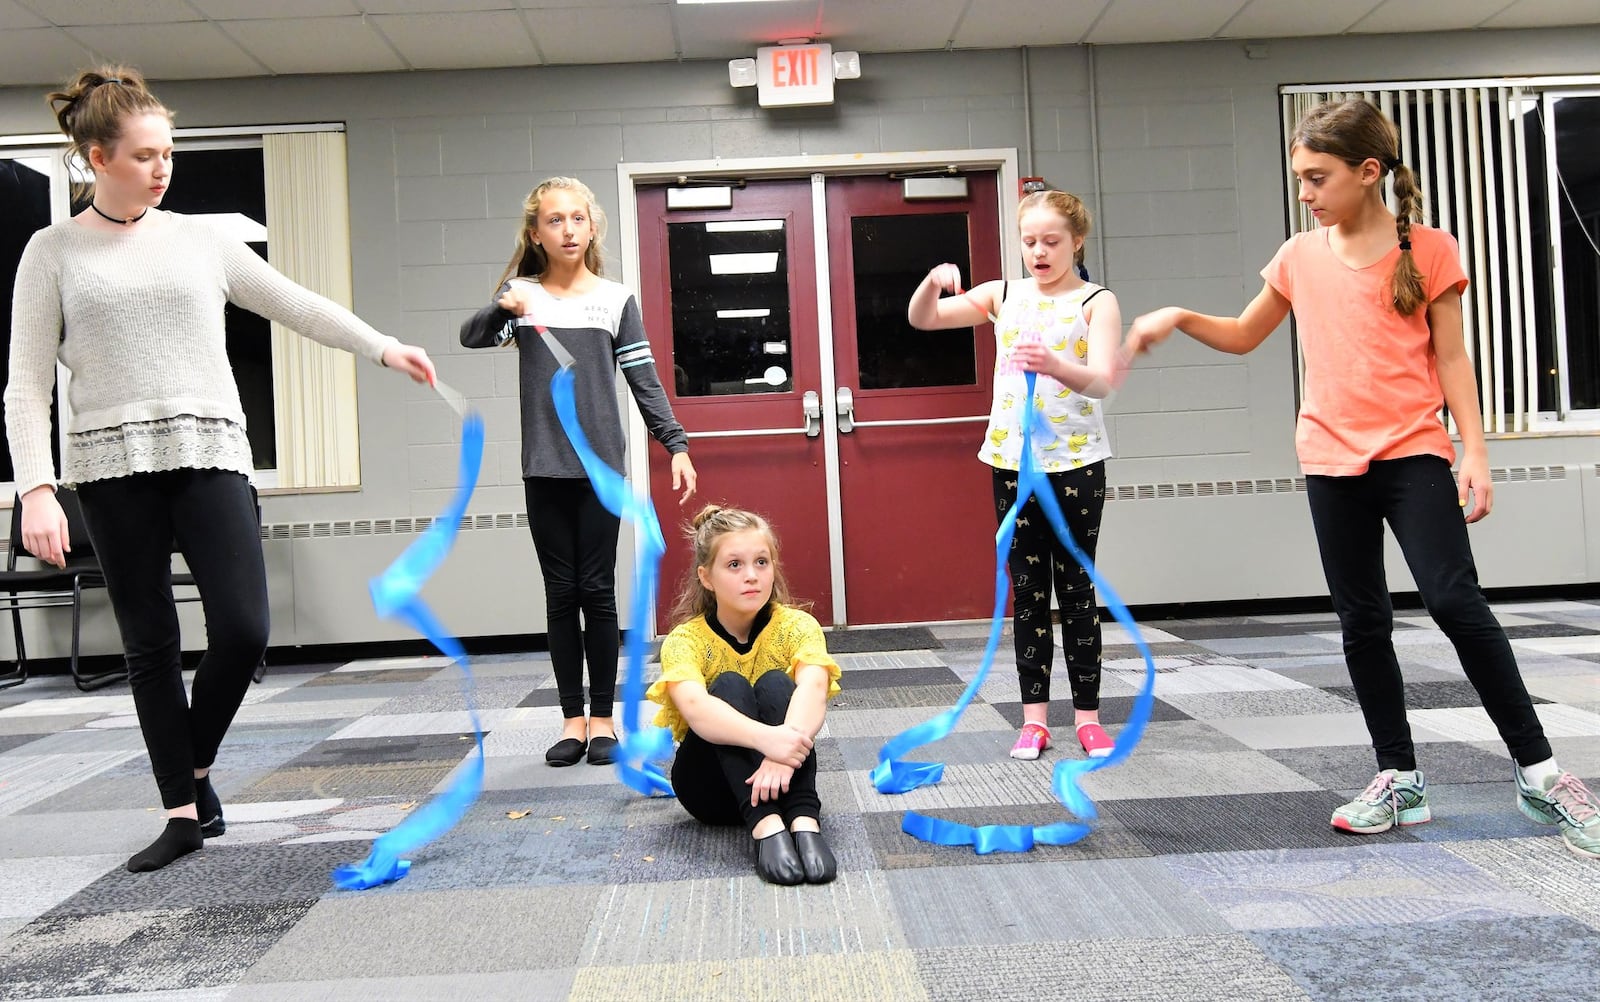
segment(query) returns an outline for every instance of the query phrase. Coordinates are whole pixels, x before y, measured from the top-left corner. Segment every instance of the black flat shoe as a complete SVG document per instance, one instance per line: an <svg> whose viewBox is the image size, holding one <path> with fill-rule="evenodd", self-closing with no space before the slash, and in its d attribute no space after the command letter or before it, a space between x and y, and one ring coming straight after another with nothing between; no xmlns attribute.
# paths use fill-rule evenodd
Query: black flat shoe
<svg viewBox="0 0 1600 1002"><path fill-rule="evenodd" d="M548 764L554 766L570 766L575 764L583 758L586 747L586 742L575 738L564 738L548 749L545 756Z"/></svg>
<svg viewBox="0 0 1600 1002"><path fill-rule="evenodd" d="M614 761L614 756L618 743L616 738L608 736L598 736L591 739L588 747L587 760L590 765L608 765Z"/></svg>
<svg viewBox="0 0 1600 1002"><path fill-rule="evenodd" d="M832 852L820 832L794 831L791 835L793 844L802 865L806 882L814 884L821 884L833 881L837 875L837 862Z"/></svg>
<svg viewBox="0 0 1600 1002"><path fill-rule="evenodd" d="M781 829L772 835L755 841L757 857L757 871L764 880L771 883L786 886L798 885L806 880L805 870L788 831Z"/></svg>

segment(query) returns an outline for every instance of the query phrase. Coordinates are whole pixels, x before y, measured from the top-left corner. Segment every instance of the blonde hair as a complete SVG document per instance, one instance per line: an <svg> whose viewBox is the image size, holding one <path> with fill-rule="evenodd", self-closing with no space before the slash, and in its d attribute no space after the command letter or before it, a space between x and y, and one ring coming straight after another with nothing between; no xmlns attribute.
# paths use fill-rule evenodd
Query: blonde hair
<svg viewBox="0 0 1600 1002"><path fill-rule="evenodd" d="M713 615L717 608L715 594L701 583L697 570L710 566L715 559L722 538L732 533L754 530L762 532L767 544L773 568L773 584L769 604L794 605L780 560L778 540L769 523L759 514L745 510L708 504L695 515L685 534L693 549L693 558L669 618L675 627L698 617Z"/></svg>
<svg viewBox="0 0 1600 1002"><path fill-rule="evenodd" d="M1040 190L1026 195L1019 203L1017 217L1019 225L1024 215L1033 209L1042 206L1052 209L1065 219L1071 232L1081 240L1075 251L1073 261L1080 276L1087 281L1088 275L1084 265L1085 255L1084 245L1092 230L1092 219L1088 210L1077 196L1061 190Z"/></svg>
<svg viewBox="0 0 1600 1002"><path fill-rule="evenodd" d="M1391 280L1392 305L1398 314L1409 316L1426 304L1426 292L1423 279L1410 248L1411 223L1425 220L1422 194L1414 172L1400 161L1398 130L1390 119L1369 101L1354 99L1340 102L1325 102L1310 109L1296 126L1289 145L1291 153L1297 147L1335 157L1354 169L1369 159L1377 160L1381 172L1393 174L1393 186L1398 205L1396 227L1401 253Z"/></svg>
<svg viewBox="0 0 1600 1002"><path fill-rule="evenodd" d="M538 278L548 269L549 259L543 248L529 238L530 231L537 228L543 197L549 190L571 191L583 200L591 222L592 239L584 255L584 265L595 275L603 275L604 261L603 239L606 231L606 216L598 204L591 189L581 181L571 177L557 176L544 180L532 190L523 202L523 220L517 236L514 252L506 269L496 286L496 292L512 277L521 276Z"/></svg>
<svg viewBox="0 0 1600 1002"><path fill-rule="evenodd" d="M82 72L66 84L65 90L48 93L45 99L55 115L60 131L71 139L65 155L69 165L75 158L88 167L90 147L98 146L110 153L122 135L125 121L130 117L147 114L160 114L171 123L173 115L148 89L142 74L137 69L122 65L106 65L97 69ZM72 195L76 200L93 188L93 180L73 181Z"/></svg>

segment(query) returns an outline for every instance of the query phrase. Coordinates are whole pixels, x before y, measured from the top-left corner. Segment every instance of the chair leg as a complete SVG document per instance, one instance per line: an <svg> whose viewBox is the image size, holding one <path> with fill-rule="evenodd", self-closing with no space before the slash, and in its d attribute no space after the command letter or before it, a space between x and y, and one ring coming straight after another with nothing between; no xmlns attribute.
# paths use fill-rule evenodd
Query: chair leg
<svg viewBox="0 0 1600 1002"><path fill-rule="evenodd" d="M21 684L27 680L28 676L24 643L20 620L19 596L12 591L10 610L12 616L15 642L16 665L13 669L0 675L0 689L10 688Z"/></svg>
<svg viewBox="0 0 1600 1002"><path fill-rule="evenodd" d="M127 679L128 675L125 661L123 667L103 672L86 675L80 672L79 665L81 593L81 584L74 582L74 591L70 669L76 687L84 692L90 692Z"/></svg>

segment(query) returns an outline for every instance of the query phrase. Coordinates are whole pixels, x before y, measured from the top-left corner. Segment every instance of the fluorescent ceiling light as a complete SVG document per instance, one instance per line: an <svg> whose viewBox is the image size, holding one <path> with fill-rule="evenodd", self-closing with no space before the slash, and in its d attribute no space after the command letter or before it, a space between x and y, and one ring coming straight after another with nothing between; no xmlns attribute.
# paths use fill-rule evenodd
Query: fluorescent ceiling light
<svg viewBox="0 0 1600 1002"><path fill-rule="evenodd" d="M707 232L748 232L782 230L785 222L779 218L769 220L743 220L706 222L705 226Z"/></svg>
<svg viewBox="0 0 1600 1002"><path fill-rule="evenodd" d="M701 4L724 3L747 3L770 2L784 2L784 0L675 0L680 4Z"/></svg>
<svg viewBox="0 0 1600 1002"><path fill-rule="evenodd" d="M719 309L716 314L717 318L722 319L755 318L762 318L770 316L771 310L763 307L754 309Z"/></svg>
<svg viewBox="0 0 1600 1002"><path fill-rule="evenodd" d="M718 254L708 255L712 275L752 274L774 273L777 269L778 252L759 252L753 253Z"/></svg>

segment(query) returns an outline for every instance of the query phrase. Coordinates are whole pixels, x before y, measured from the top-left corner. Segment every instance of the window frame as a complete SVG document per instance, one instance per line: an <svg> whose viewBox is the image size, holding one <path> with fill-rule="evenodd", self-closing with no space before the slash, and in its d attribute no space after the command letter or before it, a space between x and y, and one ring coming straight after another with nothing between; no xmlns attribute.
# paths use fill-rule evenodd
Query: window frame
<svg viewBox="0 0 1600 1002"><path fill-rule="evenodd" d="M321 122L296 124L178 128L173 131L175 150L180 153L186 150L251 149L264 150L267 135L281 135L347 132L344 123ZM69 192L74 169L64 154L70 141L60 134L0 135L0 155L8 159L44 159L50 166L50 222L54 224L69 216L71 203ZM362 484L358 465L350 482L283 487L280 471L286 460L283 451L285 444L306 452L305 440L285 439L281 395L275 389L274 423L279 443L278 468L253 470L251 481L258 490L267 493L310 493L359 490ZM63 451L71 413L67 390L70 373L57 362L59 409L58 445ZM15 483L0 483L0 508L9 508L15 489ZM278 325L274 324L273 355L276 364L281 352L281 338L276 335ZM359 451L358 433L352 428L350 434L357 437L356 447Z"/></svg>

